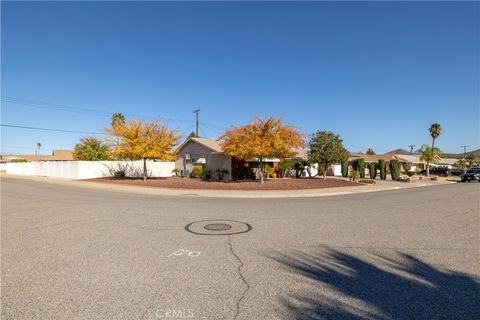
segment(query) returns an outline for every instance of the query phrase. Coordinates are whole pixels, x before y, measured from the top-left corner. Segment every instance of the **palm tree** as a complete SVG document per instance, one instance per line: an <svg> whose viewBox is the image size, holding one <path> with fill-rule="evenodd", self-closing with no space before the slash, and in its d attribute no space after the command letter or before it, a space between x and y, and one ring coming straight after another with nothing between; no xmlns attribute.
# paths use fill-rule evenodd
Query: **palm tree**
<svg viewBox="0 0 480 320"><path fill-rule="evenodd" d="M114 126L116 124L120 123L124 124L125 122L125 116L121 113L114 113L111 118L111 125Z"/></svg>
<svg viewBox="0 0 480 320"><path fill-rule="evenodd" d="M36 142L37 151L37 155L40 155L40 149L42 146L42 145L39 141L37 144Z"/></svg>
<svg viewBox="0 0 480 320"><path fill-rule="evenodd" d="M426 175L429 176L430 163L438 163L441 159L442 151L438 148L432 148L426 144L425 143L419 151L421 154L420 160L425 161L426 163Z"/></svg>
<svg viewBox="0 0 480 320"><path fill-rule="evenodd" d="M432 139L432 144L431 148L432 150L435 149L435 139L436 139L440 136L442 129L441 125L438 123L434 123L430 126L429 131L430 132Z"/></svg>

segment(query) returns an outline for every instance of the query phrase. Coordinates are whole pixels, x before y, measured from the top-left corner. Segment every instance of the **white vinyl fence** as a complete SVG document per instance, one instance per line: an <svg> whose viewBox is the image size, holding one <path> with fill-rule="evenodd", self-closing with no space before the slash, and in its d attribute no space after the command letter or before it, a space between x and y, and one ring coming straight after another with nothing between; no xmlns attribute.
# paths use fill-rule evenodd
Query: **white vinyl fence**
<svg viewBox="0 0 480 320"><path fill-rule="evenodd" d="M141 177L143 173L143 161L42 161L40 162L12 163L6 163L6 173L9 174L33 176L39 176L63 178L78 180L79 179L87 179L112 176L114 171L125 170L127 176L134 177ZM147 161L147 170L150 177L168 177L173 175L172 171L175 167L175 162L167 162Z"/></svg>

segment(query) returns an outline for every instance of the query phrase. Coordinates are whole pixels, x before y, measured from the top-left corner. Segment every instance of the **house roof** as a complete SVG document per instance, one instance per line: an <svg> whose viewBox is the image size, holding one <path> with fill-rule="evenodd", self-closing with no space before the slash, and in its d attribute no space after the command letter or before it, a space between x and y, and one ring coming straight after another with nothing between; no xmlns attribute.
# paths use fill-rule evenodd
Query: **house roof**
<svg viewBox="0 0 480 320"><path fill-rule="evenodd" d="M368 154L350 154L349 157L349 161L358 159L363 158L365 162L378 162L378 160L383 160L387 161L391 160L394 156L394 154L373 155Z"/></svg>
<svg viewBox="0 0 480 320"><path fill-rule="evenodd" d="M18 154L5 154L1 155L1 160L6 160L23 159L27 161L37 161L60 160L73 160L73 151L69 150L54 149L52 152L52 155L40 155Z"/></svg>
<svg viewBox="0 0 480 320"><path fill-rule="evenodd" d="M196 137L190 137L183 143L177 148L177 152L184 148L184 147L190 143L198 143L210 149L214 152L223 152L218 141L213 139Z"/></svg>
<svg viewBox="0 0 480 320"><path fill-rule="evenodd" d="M418 164L424 164L425 162L426 161L420 160L420 155L405 155L397 154L399 155L395 155L395 156L399 161L404 162Z"/></svg>

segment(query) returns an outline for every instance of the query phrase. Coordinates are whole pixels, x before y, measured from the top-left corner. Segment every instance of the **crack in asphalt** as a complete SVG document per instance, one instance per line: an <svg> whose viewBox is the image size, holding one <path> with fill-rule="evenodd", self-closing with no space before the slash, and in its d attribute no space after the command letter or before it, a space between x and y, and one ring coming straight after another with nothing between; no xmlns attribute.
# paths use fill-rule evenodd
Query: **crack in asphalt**
<svg viewBox="0 0 480 320"><path fill-rule="evenodd" d="M240 306L250 288L249 284L246 280L241 270L244 265L243 261L240 258L234 251L233 248L231 241L231 235L228 235L228 241L229 249L231 253L236 259L239 263L239 264L237 268L237 272L242 281L245 285L245 289L236 303L236 312L233 318L234 320L237 319L240 313Z"/></svg>

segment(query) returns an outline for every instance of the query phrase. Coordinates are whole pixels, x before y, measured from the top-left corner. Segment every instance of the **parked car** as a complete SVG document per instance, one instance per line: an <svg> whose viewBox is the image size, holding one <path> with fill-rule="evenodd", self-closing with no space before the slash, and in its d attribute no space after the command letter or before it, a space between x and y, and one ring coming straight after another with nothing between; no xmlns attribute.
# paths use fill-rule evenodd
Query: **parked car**
<svg viewBox="0 0 480 320"><path fill-rule="evenodd" d="M454 176L459 176L466 172L466 169L455 168L451 170L451 174Z"/></svg>
<svg viewBox="0 0 480 320"><path fill-rule="evenodd" d="M469 182L473 180L474 181L479 181L480 183L480 168L469 168L465 173L460 176L462 182Z"/></svg>
<svg viewBox="0 0 480 320"><path fill-rule="evenodd" d="M447 167L435 167L433 166L429 168L429 173L434 175L443 176L451 176L452 174L452 170ZM426 174L426 170L422 170L421 173L425 175Z"/></svg>

